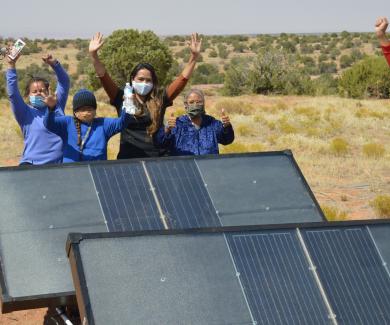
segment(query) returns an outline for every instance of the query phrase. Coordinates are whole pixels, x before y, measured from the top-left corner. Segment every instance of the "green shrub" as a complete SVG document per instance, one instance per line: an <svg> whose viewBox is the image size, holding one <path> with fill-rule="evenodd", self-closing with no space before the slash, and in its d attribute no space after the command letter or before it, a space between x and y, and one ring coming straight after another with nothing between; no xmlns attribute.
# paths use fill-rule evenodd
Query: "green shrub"
<svg viewBox="0 0 390 325"><path fill-rule="evenodd" d="M390 92L390 70L387 65L387 63L383 57L367 57L355 64L350 68L344 71L339 81L339 91L341 95L354 98L372 97L377 98L389 98Z"/></svg>
<svg viewBox="0 0 390 325"><path fill-rule="evenodd" d="M197 68L194 72L190 80L192 85L193 84L218 84L223 83L223 74L219 73L218 68L216 65L207 63L201 63L203 64L199 64Z"/></svg>

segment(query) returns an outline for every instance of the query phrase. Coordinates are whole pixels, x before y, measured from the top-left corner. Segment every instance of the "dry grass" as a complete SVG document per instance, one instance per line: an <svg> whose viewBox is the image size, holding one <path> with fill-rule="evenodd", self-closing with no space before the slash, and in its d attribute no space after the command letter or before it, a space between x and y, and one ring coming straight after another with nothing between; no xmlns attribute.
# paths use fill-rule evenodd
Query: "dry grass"
<svg viewBox="0 0 390 325"><path fill-rule="evenodd" d="M328 206L321 206L321 208L325 216L328 221L339 221L346 220L347 218L347 213L344 211L339 211L336 207Z"/></svg>
<svg viewBox="0 0 390 325"><path fill-rule="evenodd" d="M375 210L377 214L380 218L390 218L390 195L378 195L374 200L370 202L370 204Z"/></svg>

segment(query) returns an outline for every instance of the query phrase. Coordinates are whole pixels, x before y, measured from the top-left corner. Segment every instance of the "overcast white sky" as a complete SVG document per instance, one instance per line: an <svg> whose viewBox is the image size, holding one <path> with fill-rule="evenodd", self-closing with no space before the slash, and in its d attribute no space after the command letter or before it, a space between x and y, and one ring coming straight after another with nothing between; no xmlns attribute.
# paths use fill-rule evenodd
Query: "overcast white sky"
<svg viewBox="0 0 390 325"><path fill-rule="evenodd" d="M367 1L359 0L276 0L265 1L261 0L164 0L111 0L107 1L94 0L4 0L0 14L0 36L39 38L88 38L98 30L107 36L116 29L133 28L141 30L151 30L159 35L188 34L194 31L205 34L237 34L278 33L282 32L293 33L306 33L352 31L372 31L376 17L381 15L390 17L390 0Z"/></svg>

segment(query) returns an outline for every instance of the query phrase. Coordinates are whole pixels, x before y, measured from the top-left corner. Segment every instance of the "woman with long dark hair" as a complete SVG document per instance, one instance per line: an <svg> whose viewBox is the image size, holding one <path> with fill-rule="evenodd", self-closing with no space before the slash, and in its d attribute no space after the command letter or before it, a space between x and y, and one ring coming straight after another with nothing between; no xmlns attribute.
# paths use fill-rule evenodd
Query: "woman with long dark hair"
<svg viewBox="0 0 390 325"><path fill-rule="evenodd" d="M155 157L161 154L160 150L153 145L153 136L159 129L163 122L165 112L167 107L172 105L173 100L177 97L184 88L194 69L200 52L201 41L196 33L191 35L191 41L188 43L191 53L189 61L179 76L165 89L161 89L158 83L158 79L153 66L147 63L140 63L132 70L129 81L133 89L134 95L134 104L137 109L135 117L121 133L120 146L119 152L117 158L120 159L150 157ZM115 106L119 116L122 109L124 91L114 83L98 56L98 50L103 46L103 36L98 32L92 39L89 46L89 50L96 73L110 99L111 104Z"/></svg>

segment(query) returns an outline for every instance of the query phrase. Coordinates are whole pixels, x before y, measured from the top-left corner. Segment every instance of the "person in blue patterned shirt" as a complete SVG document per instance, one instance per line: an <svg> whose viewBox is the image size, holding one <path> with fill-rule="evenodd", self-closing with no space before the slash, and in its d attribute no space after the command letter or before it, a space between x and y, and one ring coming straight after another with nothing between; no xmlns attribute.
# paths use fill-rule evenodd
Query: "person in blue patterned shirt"
<svg viewBox="0 0 390 325"><path fill-rule="evenodd" d="M161 127L154 137L154 141L157 146L164 148L169 149L170 155L190 155L219 154L218 144L228 145L234 141L234 132L229 117L222 108L222 113L221 121L205 113L205 98L203 92L197 89L191 89L185 97L184 103L186 114L177 118L171 113L166 126Z"/></svg>

